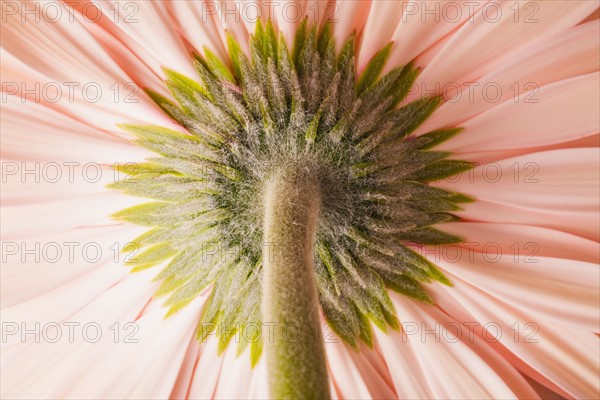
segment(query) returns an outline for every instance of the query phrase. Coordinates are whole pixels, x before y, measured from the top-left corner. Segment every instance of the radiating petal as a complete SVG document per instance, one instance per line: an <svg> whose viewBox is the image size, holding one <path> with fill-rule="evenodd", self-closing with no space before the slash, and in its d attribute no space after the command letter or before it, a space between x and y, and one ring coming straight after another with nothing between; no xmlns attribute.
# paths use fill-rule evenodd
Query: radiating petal
<svg viewBox="0 0 600 400"><path fill-rule="evenodd" d="M88 273L96 268L111 268L110 262L114 260L123 260L130 257L125 253L119 253L122 248L146 229L137 226L113 223L111 225L72 229L64 232L54 232L47 236L29 237L22 240L14 241L3 239L2 247L3 255L3 264L1 270L1 305L3 309L39 296ZM115 266L113 272L119 275L125 267Z"/></svg>
<svg viewBox="0 0 600 400"><path fill-rule="evenodd" d="M336 43L337 51L340 52L344 42L351 33L355 32L358 38L360 37L366 23L369 13L370 8L372 4L372 0L345 0L336 2L335 13L333 17L333 27Z"/></svg>
<svg viewBox="0 0 600 400"><path fill-rule="evenodd" d="M170 124L169 120L111 58L109 54L100 46L79 20L69 21L68 17L55 21L42 18L26 18L18 14L7 14L6 23L2 24L3 91L10 95L23 96L67 113L76 119L104 129L114 129L117 122L138 121ZM33 4L23 3L27 7L35 8ZM22 46L24 40L28 42L28 46Z"/></svg>
<svg viewBox="0 0 600 400"><path fill-rule="evenodd" d="M457 178L450 178L445 181L436 182L435 185L472 196L480 200L544 211L593 213L598 211L600 200L598 196L600 181L600 155L595 148L554 150L524 155L480 166L471 171L466 172Z"/></svg>
<svg viewBox="0 0 600 400"><path fill-rule="evenodd" d="M342 398L354 397L363 398L369 398L373 397L369 390L365 380L361 374L345 346L339 339L336 341L326 341L326 350L330 373L330 378L338 394Z"/></svg>
<svg viewBox="0 0 600 400"><path fill-rule="evenodd" d="M400 346L411 346L415 360L404 368L421 368L422 377L414 380L403 377L398 377L401 387L421 385L426 387L412 392L412 396L440 398L510 398L519 397L536 398L535 394L523 379L517 379L511 367L501 361L494 363L490 360L501 359L490 352L477 353L481 346L474 345L471 338L463 334L459 324L435 307L416 303L412 300L393 294L392 300L401 316L404 329L404 334L393 334L394 347L387 347L391 350L395 347L395 352L390 354L390 358L397 353ZM403 350L407 356L409 350ZM423 391L431 392L431 396ZM410 361L410 357L405 361Z"/></svg>
<svg viewBox="0 0 600 400"><path fill-rule="evenodd" d="M84 201L80 198L71 199L47 203L16 206L2 208L1 213L3 221L1 228L3 240L19 240L63 231L83 226L112 223L108 216L122 209L144 202L144 199L136 198L105 189L104 193L90 196Z"/></svg>
<svg viewBox="0 0 600 400"><path fill-rule="evenodd" d="M181 365L186 353L187 347L180 344L188 343L196 328L198 314L206 298L199 298L187 307L168 319L164 319L165 309L158 309L136 321L139 328L136 338L138 343L120 342L108 353L97 361L70 389L66 396L72 398L99 398L110 396L125 398L134 398L157 399L165 398L172 392L179 370L172 365Z"/></svg>
<svg viewBox="0 0 600 400"><path fill-rule="evenodd" d="M390 59L386 69L390 69L397 65L402 65L411 61L424 51L448 34L458 29L467 21L472 21L486 1L478 2L446 2L409 0L402 17L392 38L395 44L390 55Z"/></svg>
<svg viewBox="0 0 600 400"><path fill-rule="evenodd" d="M382 351L383 356L387 363L394 382L395 389L399 398L416 399L429 399L434 398L433 392L427 382L426 376L426 372L420 365L415 350L401 333L392 332L388 335L377 335Z"/></svg>
<svg viewBox="0 0 600 400"><path fill-rule="evenodd" d="M238 358L236 352L237 340L234 338L232 343L221 357L223 358L223 366L222 366L218 385L215 392L214 397L220 399L247 399L251 387L253 376L255 373L251 366L248 350ZM225 383L231 381L236 382L236 385L229 385Z"/></svg>
<svg viewBox="0 0 600 400"><path fill-rule="evenodd" d="M417 130L417 134L445 126L459 125L485 111L497 107L505 101L520 102L542 101L538 94L541 87L559 81L598 71L599 67L600 51L597 40L588 39L600 37L600 26L595 23L587 23L555 36L546 43L526 48L515 55L498 69L491 71L467 87L456 93L457 84L446 85L444 96L449 99ZM527 92L528 96L518 97Z"/></svg>
<svg viewBox="0 0 600 400"><path fill-rule="evenodd" d="M390 42L402 16L405 8L407 7L407 2L393 1L373 1L369 11L368 18L365 26L364 35L361 42L360 51L358 59L358 70L362 71L370 59L382 48Z"/></svg>
<svg viewBox="0 0 600 400"><path fill-rule="evenodd" d="M172 399L182 399L186 398L188 392L191 384L191 379L194 373L200 350L200 346L194 335L190 339L186 354L182 362L177 379L169 396Z"/></svg>
<svg viewBox="0 0 600 400"><path fill-rule="evenodd" d="M505 62L521 49L542 42L548 38L578 24L598 6L590 2L553 1L507 2L491 1L482 7L472 22L463 25L429 63L417 80L419 86L423 85L430 91L438 85L442 86L450 82L464 82L476 79Z"/></svg>
<svg viewBox="0 0 600 400"><path fill-rule="evenodd" d="M464 239L464 244L450 245L453 249L447 249L448 257L453 258L458 255L455 247L460 245L466 251L484 251L483 247L488 243L495 249L499 249L501 254L524 258L534 261L537 256L560 258L567 260L576 260L594 263L600 261L600 249L596 242L567 233L551 229L528 225L463 221L443 224L438 227L443 230L458 236Z"/></svg>
<svg viewBox="0 0 600 400"><path fill-rule="evenodd" d="M597 94L600 90L600 74L595 72L541 87L539 91L522 94L513 101L507 101L461 124L464 129L461 133L440 146L440 149L453 151L457 153L467 152L527 148L554 144L579 139L596 134L600 131L600 115L595 111L600 109L600 101Z"/></svg>
<svg viewBox="0 0 600 400"><path fill-rule="evenodd" d="M213 398L218 388L220 375L224 360L217 353L218 340L211 338L206 342L202 344L202 349L195 368L188 394L188 398L196 398L200 399Z"/></svg>
<svg viewBox="0 0 600 400"><path fill-rule="evenodd" d="M204 53L204 46L222 59L227 59L225 36L226 27L234 28L231 32L236 39L242 44L243 48L247 51L248 32L243 23L246 19L244 15L240 15L242 8L233 1L200 0L202 1L172 1L166 2L166 7L173 16L175 23L182 38L189 42L198 53Z"/></svg>
<svg viewBox="0 0 600 400"><path fill-rule="evenodd" d="M61 308L49 308L56 302L38 303L38 315L2 313L3 322L16 321L20 324L21 332L14 336L9 337L7 344L3 344L2 352L14 353L8 360L3 357L3 383L2 394L12 398L64 398L66 393L80 377L86 374L89 370L81 365L93 365L95 361L108 353L121 350L117 342L130 343L136 339L137 330L134 324L136 316L141 308L146 302L151 289L147 281L148 275L141 274L136 276L131 275L97 295L89 302L80 303L80 310L72 314L64 314ZM68 290L59 295L69 301ZM74 297L70 299L72 304L79 297ZM106 266L105 271L110 270L112 266ZM25 329L31 332L24 336Z"/></svg>
<svg viewBox="0 0 600 400"><path fill-rule="evenodd" d="M579 330L566 324L549 323L539 319L537 314L525 314L494 297L463 282L459 279L454 279L455 287L442 289L451 297L455 298L472 316L470 322L479 324L487 329L486 340L500 349L506 348L517 357L513 361L521 369L536 380L547 380L566 392L568 396L579 398L595 398L600 390L597 377L599 372L598 363L600 356L600 343L596 334ZM445 302L439 302L442 307Z"/></svg>
<svg viewBox="0 0 600 400"><path fill-rule="evenodd" d="M152 66L157 73L161 65L168 65L172 68L189 75L194 73L191 59L166 10L165 3L153 1L138 1L101 0L94 2L95 6L106 16L98 21L104 29L127 45L134 53L138 48L144 51L135 54L145 63Z"/></svg>
<svg viewBox="0 0 600 400"><path fill-rule="evenodd" d="M558 211L556 210L548 211L497 203L481 200L475 202L463 205L464 210L455 213L465 220L483 222L534 225L553 229L581 236L588 239L597 241L600 240L600 218L597 213L589 212L581 212L577 210Z"/></svg>
<svg viewBox="0 0 600 400"><path fill-rule="evenodd" d="M464 174L453 182L441 181L437 185L472 195L477 198L476 202L463 204L464 210L456 213L463 218L472 221L532 225L550 228L595 240L599 239L600 221L598 213L598 152L593 148L555 150L525 155L484 165Z"/></svg>
<svg viewBox="0 0 600 400"><path fill-rule="evenodd" d="M536 254L529 256L503 254L495 244L489 242L483 250L463 250L451 258L428 255L430 259L435 257L439 266L453 275L507 304L535 318L568 325L574 329L580 329L590 332L598 331L600 327L597 309L600 298L600 271L595 263L544 257Z"/></svg>

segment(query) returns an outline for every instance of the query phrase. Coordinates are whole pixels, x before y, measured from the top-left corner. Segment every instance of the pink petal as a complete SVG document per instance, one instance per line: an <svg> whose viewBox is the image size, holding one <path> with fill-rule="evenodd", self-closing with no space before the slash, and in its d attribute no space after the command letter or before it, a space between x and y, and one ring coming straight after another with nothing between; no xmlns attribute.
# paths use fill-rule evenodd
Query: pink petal
<svg viewBox="0 0 600 400"><path fill-rule="evenodd" d="M24 101L14 96L9 96L3 106L3 112L0 124L3 133L1 138L2 148L0 152L4 160L9 159L17 161L35 161L56 162L68 170L68 163L75 163L82 167L88 163L97 163L110 164L142 161L151 154L138 146L133 145L125 137L131 136L123 132L108 132L99 130L70 117L56 110L31 101Z"/></svg>
<svg viewBox="0 0 600 400"><path fill-rule="evenodd" d="M539 146L531 148L524 148L505 150L495 150L476 152L461 153L459 158L474 162L478 165L486 164L505 159L524 155L537 152L542 152L552 150L582 148L596 148L600 146L600 134L595 134L582 138L568 141L549 145Z"/></svg>
<svg viewBox="0 0 600 400"><path fill-rule="evenodd" d="M462 174L457 178L449 178L434 185L473 196L479 200L544 211L592 213L598 210L600 200L597 195L600 178L600 155L596 149L584 148L580 149L563 149L529 154L484 165Z"/></svg>
<svg viewBox="0 0 600 400"><path fill-rule="evenodd" d="M74 119L101 129L114 130L117 123L130 122L141 122L169 126L174 124L170 120L135 83L135 79L128 77L77 21L71 23L59 22L51 23L42 18L39 23L21 23L19 17L9 16L3 27L2 69L3 79L3 99L8 99L13 96L41 104L70 116ZM24 36L34 44L21 51Z"/></svg>
<svg viewBox="0 0 600 400"><path fill-rule="evenodd" d="M327 340L325 344L330 374L330 379L340 398L356 397L361 398L372 398L373 396L370 392L365 380L350 354L352 350L348 350L340 339L335 338L336 340Z"/></svg>
<svg viewBox="0 0 600 400"><path fill-rule="evenodd" d="M377 52L391 41L399 22L408 3L397 1L373 1L370 9L369 14L364 31L364 35L362 39L358 61L358 71L362 71L368 62Z"/></svg>
<svg viewBox="0 0 600 400"><path fill-rule="evenodd" d="M554 384L571 396L578 398L595 398L600 389L597 377L599 372L598 363L600 357L598 337L594 334L573 328L566 324L548 323L539 319L536 315L522 313L499 300L455 278L453 288L444 288L448 295L453 297L474 317L469 322L477 322L481 325L486 326L489 331L485 337L490 344L503 347L513 353L516 357L513 362L536 380L546 380ZM442 307L445 301L440 303Z"/></svg>
<svg viewBox="0 0 600 400"><path fill-rule="evenodd" d="M273 15L272 18L279 31L285 36L288 48L292 48L295 34L297 26L299 25L305 15L307 5L305 1L291 0L285 0L281 1L275 2L271 5Z"/></svg>
<svg viewBox="0 0 600 400"><path fill-rule="evenodd" d="M331 5L337 2L334 0L305 0L305 9L304 13L308 18L308 22L319 26L327 19L335 18L337 8ZM340 7L344 7L341 4Z"/></svg>
<svg viewBox="0 0 600 400"><path fill-rule="evenodd" d="M35 298L88 273L96 268L111 268L116 272L127 268L120 265L110 266L114 259L123 260L127 255L119 253L122 247L147 229L146 228L125 224L114 224L110 225L75 229L63 232L53 232L50 236L33 237L17 241L3 240L3 265L1 271L1 303L4 308Z"/></svg>
<svg viewBox="0 0 600 400"><path fill-rule="evenodd" d="M392 300L403 323L405 334L395 334L393 338L397 349L401 346L410 346L417 362L410 363L404 368L414 368L418 365L423 370L421 379L402 379L400 385L409 386L419 383L427 388L431 393L433 398L490 398L537 397L523 379L515 379L514 370L505 363L489 361L500 358L479 346L474 345L469 336L457 330L458 323L432 306L420 304L396 294L392 294ZM397 351L388 353L392 357Z"/></svg>
<svg viewBox="0 0 600 400"><path fill-rule="evenodd" d="M253 376L256 372L252 369L249 357L249 351L247 351L237 358L237 342L235 338L226 351L221 357L223 358L223 364L214 397L222 399L247 399L250 390ZM228 382L235 382L235 385L228 384Z"/></svg>
<svg viewBox="0 0 600 400"><path fill-rule="evenodd" d="M263 356L256 366L251 386L248 397L252 399L262 399L269 398L268 377L268 372L266 362Z"/></svg>
<svg viewBox="0 0 600 400"><path fill-rule="evenodd" d="M147 281L141 279L141 275L127 277L95 298L79 311L65 318L58 313L59 309L45 309L43 303L38 304L39 314L47 313L32 320L28 316L16 314L15 320L26 325L20 325L35 332L35 323L39 322L41 327L59 324L60 334L57 341L49 340L54 334L37 327L40 337L36 342L34 333L29 334L26 341L14 344L10 343L7 349L3 343L2 352L18 350L5 364L10 366L10 371L3 371L3 381L10 385L3 385L3 394L15 391L18 398L64 398L66 392L79 378L89 371L81 365L92 365L98 359L115 350L120 350L116 342L128 341L136 338L135 327L131 325L140 309L147 300L150 288ZM99 330L85 327L94 324ZM63 292L63 297L68 297L69 292Z"/></svg>
<svg viewBox="0 0 600 400"><path fill-rule="evenodd" d="M66 396L78 398L99 398L110 396L125 398L165 398L171 393L178 374L178 368L173 368L172 365L181 365L188 348L180 343L188 343L194 333L197 321L197 317L206 298L197 300L170 318L164 320L164 309L159 309L135 322L140 327L136 336L138 343L117 343L108 354L96 361L89 370L70 389Z"/></svg>
<svg viewBox="0 0 600 400"><path fill-rule="evenodd" d="M219 384L220 372L223 366L224 359L217 354L217 349L218 341L211 337L206 343L202 343L202 349L194 372L193 379L188 394L188 398L195 398L202 399L213 398Z"/></svg>
<svg viewBox="0 0 600 400"><path fill-rule="evenodd" d="M405 64L411 61L424 51L451 32L456 31L467 21L472 19L486 2L471 3L457 2L421 2L413 0L408 3L392 39L395 43L390 56L389 63L386 67L388 70L396 66Z"/></svg>
<svg viewBox="0 0 600 400"><path fill-rule="evenodd" d="M597 241L600 240L600 218L596 212L581 212L577 210L542 210L535 208L529 208L480 200L474 202L462 205L464 210L455 213L465 220L474 221L496 223L504 223L522 225L531 225L544 227L580 236L588 239Z"/></svg>
<svg viewBox="0 0 600 400"><path fill-rule="evenodd" d="M364 344L360 343L359 352L355 351L347 346L346 347L365 382L373 398L393 398L397 397L392 378L376 338L374 338L374 346L372 350Z"/></svg>
<svg viewBox="0 0 600 400"><path fill-rule="evenodd" d="M189 42L198 53L203 53L205 46L223 60L227 59L226 45L224 40L225 38L226 17L238 19L238 23L233 23L226 25L234 28L234 36L242 43L247 42L248 38L248 32L242 23L244 18L239 22L239 9L234 2L230 1L225 2L209 0L204 0L200 1L172 1L166 2L166 6L169 11L173 15L174 21L182 38ZM223 15L226 9L227 14Z"/></svg>
<svg viewBox="0 0 600 400"><path fill-rule="evenodd" d="M112 35L121 41L134 52L139 48L145 50L136 54L146 65L164 65L183 73L193 76L195 71L188 53L169 17L164 2L151 2L135 0L131 2L125 2L109 0L102 0L94 3L97 8L106 16L99 21L102 27ZM159 71L154 67L155 71Z"/></svg>
<svg viewBox="0 0 600 400"><path fill-rule="evenodd" d="M544 86L536 94L526 93L521 95L514 101L507 101L461 124L465 130L438 148L458 152L467 152L508 149L530 148L573 140L596 134L600 131L600 117L596 111L600 108L600 101L597 94L600 90L600 76L596 73L591 73Z"/></svg>
<svg viewBox="0 0 600 400"><path fill-rule="evenodd" d="M71 199L48 203L3 207L0 212L3 220L1 230L3 240L20 240L63 231L83 226L109 224L113 223L108 216L122 209L148 201L144 199L126 195L119 192L107 190L103 193L88 197L84 203L81 198Z"/></svg>
<svg viewBox="0 0 600 400"><path fill-rule="evenodd" d="M8 321L23 322L32 327L38 321L41 325L51 322L60 322L64 321L84 308L95 299L111 287L124 279L128 272L127 268L119 268L109 261L69 281L65 284L30 300L2 309L2 318ZM12 339L18 340L21 338L17 336ZM32 341L35 337L29 336Z"/></svg>
<svg viewBox="0 0 600 400"><path fill-rule="evenodd" d="M426 376L427 372L420 365L415 350L402 334L394 332L387 334L381 334L377 331L377 338L382 350L382 354L387 363L389 370L394 382L395 389L399 398L414 399L429 399L434 398L433 392L428 384Z"/></svg>
<svg viewBox="0 0 600 400"><path fill-rule="evenodd" d="M537 256L558 258L596 263L600 258L600 251L597 242L559 231L535 226L511 224L461 221L439 225L440 230L454 234L464 239L465 244L461 245L467 252L472 250L483 251L483 247L488 243L494 246L491 250L499 249L501 254L524 258L534 261ZM455 254L450 254L450 250L447 250L449 258L453 258Z"/></svg>
<svg viewBox="0 0 600 400"><path fill-rule="evenodd" d="M336 11L333 17L334 22L333 26L336 42L337 52L341 51L343 44L350 34L356 31L357 37L360 37L366 23L372 3L370 0L346 0L335 3Z"/></svg>
<svg viewBox="0 0 600 400"><path fill-rule="evenodd" d="M179 370L178 376L172 391L168 397L172 399L182 399L186 397L190 387L192 376L193 376L200 350L199 344L194 335L189 341L189 343L185 357Z"/></svg>
<svg viewBox="0 0 600 400"><path fill-rule="evenodd" d="M442 86L450 82L465 82L476 79L510 59L519 50L535 43L542 43L545 39L576 25L594 10L598 6L591 2L549 1L536 1L527 3L491 2L482 7L472 23L464 24L430 62L419 77L417 83L425 86L429 90L435 88L437 83ZM518 4L519 14L516 18L515 11ZM530 19L534 23L527 23Z"/></svg>
<svg viewBox="0 0 600 400"><path fill-rule="evenodd" d="M434 256L438 265L446 271L490 295L538 320L551 321L587 331L598 331L599 325L597 308L600 300L600 272L594 263L545 257L535 254L528 256L504 254L493 241L474 247L474 251L463 249L449 258L428 255L430 259Z"/></svg>
<svg viewBox="0 0 600 400"><path fill-rule="evenodd" d="M118 171L113 171L113 166L109 166L95 163L81 163L75 162L66 164L57 162L23 162L3 160L4 171L10 171L10 175L6 172L0 197L3 207L29 205L39 203L46 203L69 199L79 198L83 200L87 197L106 193L105 185L117 181L119 177ZM122 179L124 174L120 174ZM43 192L43 197L39 196Z"/></svg>
<svg viewBox="0 0 600 400"><path fill-rule="evenodd" d="M453 88L458 85L448 85L444 93L449 100L445 103L418 129L417 133L423 133L441 127L459 125L480 113L496 107L506 101L541 101L538 92L539 88L552 83L597 71L599 52L597 40L592 39L600 36L600 26L594 22L570 29L564 34L557 35L546 43L526 48L512 57L506 64L479 79L468 88L463 88L462 92L454 93ZM518 99L518 95L529 91L529 96ZM503 122L509 122L512 116Z"/></svg>

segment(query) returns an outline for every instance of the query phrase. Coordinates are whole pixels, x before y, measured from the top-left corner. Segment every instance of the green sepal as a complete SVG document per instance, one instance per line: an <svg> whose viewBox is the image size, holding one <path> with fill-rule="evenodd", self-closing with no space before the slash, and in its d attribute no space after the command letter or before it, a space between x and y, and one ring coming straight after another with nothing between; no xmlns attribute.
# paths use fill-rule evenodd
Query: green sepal
<svg viewBox="0 0 600 400"><path fill-rule="evenodd" d="M443 284L447 286L453 286L453 284L433 263L429 263L429 273L432 279Z"/></svg>
<svg viewBox="0 0 600 400"><path fill-rule="evenodd" d="M231 70L228 65L221 61L208 47L204 46L204 50L206 67L209 70L214 74L217 79L225 80L232 83L237 82Z"/></svg>
<svg viewBox="0 0 600 400"><path fill-rule="evenodd" d="M424 139L428 141L427 144L420 146L420 149L424 150L432 148L449 139L461 132L464 128L452 128L448 129L445 129L433 131L425 134L419 137L420 139Z"/></svg>
<svg viewBox="0 0 600 400"><path fill-rule="evenodd" d="M419 200L418 198L406 200L406 203L413 207L417 210L428 213L447 212L455 211L459 211L462 209L449 197L424 197Z"/></svg>
<svg viewBox="0 0 600 400"><path fill-rule="evenodd" d="M227 47L231 62L234 76L235 76L237 81L240 81L242 78L242 73L241 64L242 60L246 60L246 56L237 42L230 33L226 34Z"/></svg>
<svg viewBox="0 0 600 400"><path fill-rule="evenodd" d="M338 57L338 71L341 75L339 92L340 102L338 106L338 116L344 115L354 102L356 98L356 60L355 56L356 46L356 40L355 33L352 33L345 43Z"/></svg>
<svg viewBox="0 0 600 400"><path fill-rule="evenodd" d="M455 203L471 203L475 201L475 198L463 194L457 193L452 193L448 196L449 200Z"/></svg>
<svg viewBox="0 0 600 400"><path fill-rule="evenodd" d="M129 266L134 266L130 272L138 272L154 266L159 263L174 256L178 252L167 243L162 243L153 246L126 261L125 264Z"/></svg>
<svg viewBox="0 0 600 400"><path fill-rule="evenodd" d="M302 48L303 48L308 32L308 17L305 17L296 30L294 41L292 49L292 54L291 58L294 64L297 65L298 59Z"/></svg>
<svg viewBox="0 0 600 400"><path fill-rule="evenodd" d="M395 274L383 273L382 277L387 287L394 291L418 300L431 304L433 304L433 301L427 292L419 282L414 279L402 274Z"/></svg>
<svg viewBox="0 0 600 400"><path fill-rule="evenodd" d="M189 218L206 213L206 202L200 199L182 203L176 203L156 202L141 204L131 207L113 214L113 218L130 222L138 225L155 227L156 226L173 228L182 222L177 218Z"/></svg>
<svg viewBox="0 0 600 400"><path fill-rule="evenodd" d="M341 293L340 287L338 285L338 280L336 272L336 267L334 263L333 258L328 248L322 244L318 243L316 249L316 254L321 262L326 269L331 279L331 282L336 294L338 297Z"/></svg>
<svg viewBox="0 0 600 400"><path fill-rule="evenodd" d="M373 56L373 57L368 63L364 70L361 74L358 79L357 88L358 93L362 93L365 89L369 87L376 82L380 75L385 65L388 58L393 45L394 43L390 42Z"/></svg>
<svg viewBox="0 0 600 400"><path fill-rule="evenodd" d="M173 220L171 214L168 214L171 205L175 206L178 204L172 204L161 202L153 202L134 206L120 211L112 215L113 218L119 220L123 220L144 226L164 226L171 227L177 224L179 222Z"/></svg>
<svg viewBox="0 0 600 400"><path fill-rule="evenodd" d="M331 302L329 298L320 297L321 306L326 319L332 330L343 340L352 347L358 350L358 345L356 338L360 332L360 322L355 312L347 312L353 307L342 295L336 303Z"/></svg>
<svg viewBox="0 0 600 400"><path fill-rule="evenodd" d="M394 128L391 131L388 140L394 140L403 139L419 127L437 108L441 102L441 97L433 97L431 98L424 98L416 100L397 110L390 112L390 120L388 120L394 124Z"/></svg>
<svg viewBox="0 0 600 400"><path fill-rule="evenodd" d="M107 187L121 191L134 196L166 201L177 201L190 200L207 193L206 184L197 179L190 178L173 175L162 175L149 174L137 176L135 180L126 180L108 184Z"/></svg>
<svg viewBox="0 0 600 400"><path fill-rule="evenodd" d="M154 102L159 107L172 119L177 121L178 117L171 111L177 107L174 102L157 92L153 90L148 88L144 88L144 91Z"/></svg>
<svg viewBox="0 0 600 400"><path fill-rule="evenodd" d="M163 67L163 71L167 78L166 82L167 86L180 104L192 103L191 104L197 103L196 97L198 93L206 96L208 93L202 85L196 81L184 75L169 69Z"/></svg>
<svg viewBox="0 0 600 400"><path fill-rule="evenodd" d="M308 126L308 130L306 131L305 138L308 143L314 143L317 138L321 116L322 112L320 110L315 116Z"/></svg>
<svg viewBox="0 0 600 400"><path fill-rule="evenodd" d="M372 349L373 347L373 331L369 317L361 312L357 307L354 307L354 312L357 317L359 324L359 336L362 341L367 344L368 347Z"/></svg>
<svg viewBox="0 0 600 400"><path fill-rule="evenodd" d="M191 303L194 299L194 297L191 297L186 300L173 305L168 310L164 317L164 319L166 319L173 315L186 306Z"/></svg>
<svg viewBox="0 0 600 400"><path fill-rule="evenodd" d="M263 351L263 340L261 339L255 342L250 344L250 355L251 367L254 368L257 364Z"/></svg>
<svg viewBox="0 0 600 400"><path fill-rule="evenodd" d="M191 159L187 162L193 162L193 159L205 160L213 162L217 160L217 157L210 148L206 146L204 142L197 137L192 135L186 134L170 129L158 126L130 125L119 125L119 127L133 134L138 137L135 143L165 157L178 158L187 157ZM154 164L164 164L163 159L154 159Z"/></svg>
<svg viewBox="0 0 600 400"><path fill-rule="evenodd" d="M426 227L397 234L398 239L414 243L435 245L436 244L446 244L461 243L463 240L459 237L430 227Z"/></svg>
<svg viewBox="0 0 600 400"><path fill-rule="evenodd" d="M415 65L411 62L402 68L402 72L396 81L392 86L387 94L393 98L393 107L397 106L403 100L404 100L412 88L420 72L421 71L413 66Z"/></svg>
<svg viewBox="0 0 600 400"><path fill-rule="evenodd" d="M175 256L171 261L154 279L154 281L165 279L174 278L175 280L184 278L186 279L201 274L208 275L209 271L213 264L206 261L206 257L205 252L200 249L187 248ZM160 289L161 293L166 291L167 286L172 286L175 282L171 281L170 284L166 284L164 288Z"/></svg>
<svg viewBox="0 0 600 400"><path fill-rule="evenodd" d="M319 52L322 56L327 54L329 48L334 41L333 32L333 27L332 22L326 21L323 25L318 35L318 41L317 48Z"/></svg>
<svg viewBox="0 0 600 400"><path fill-rule="evenodd" d="M386 309L387 308L382 308L382 311L387 324L387 326L396 331L400 331L400 323L398 318L395 312L391 312Z"/></svg>
<svg viewBox="0 0 600 400"><path fill-rule="evenodd" d="M210 282L207 275L204 273L198 273L190 279L188 279L186 283L178 287L174 291L165 302L164 305L176 310L180 309L179 304L185 304L194 299Z"/></svg>
<svg viewBox="0 0 600 400"><path fill-rule="evenodd" d="M154 294L154 298L159 298L164 296L170 293L179 288L188 281L188 277L180 278L175 277L177 276L170 276L164 280Z"/></svg>
<svg viewBox="0 0 600 400"><path fill-rule="evenodd" d="M426 183L442 180L446 178L454 176L471 169L475 166L473 163L467 161L455 160L441 160L425 167L407 177L406 179L418 181Z"/></svg>
<svg viewBox="0 0 600 400"><path fill-rule="evenodd" d="M164 166L159 163L149 162L144 162L142 163L132 163L116 164L112 165L113 170L117 171L123 174L123 180L134 179L138 176L151 175L159 176L159 175L176 173L176 171L170 168Z"/></svg>

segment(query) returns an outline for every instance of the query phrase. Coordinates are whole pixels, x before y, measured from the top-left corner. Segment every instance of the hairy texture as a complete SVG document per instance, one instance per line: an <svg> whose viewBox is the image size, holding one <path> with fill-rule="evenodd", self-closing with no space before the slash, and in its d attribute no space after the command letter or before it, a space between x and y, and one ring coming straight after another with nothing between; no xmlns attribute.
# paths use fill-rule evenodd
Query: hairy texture
<svg viewBox="0 0 600 400"><path fill-rule="evenodd" d="M290 164L275 172L265 188L264 209L263 286L262 315L265 321L273 324L265 350L269 372L271 397L278 399L330 399L324 345L320 328L319 301L315 277L313 247L321 201L321 186L307 164Z"/></svg>
<svg viewBox="0 0 600 400"><path fill-rule="evenodd" d="M264 190L274 173L289 165L302 165L319 187L321 202L314 246L314 266L321 308L332 329L349 344L356 346L358 340L372 343L371 321L383 330L400 326L385 287L419 300L432 302L421 283L434 280L450 284L437 268L411 249L410 245L460 242L460 238L438 231L433 225L453 220L458 203L470 200L466 197L426 185L472 167L470 163L448 159L449 153L432 151L432 147L458 133L459 129L440 130L417 137L409 136L440 104L440 98L423 98L398 108L419 72L411 65L401 66L380 77L390 46L381 50L358 77L356 72L354 35L348 38L340 54L335 54L335 44L328 24L320 32L304 23L297 32L291 51L282 36L275 33L273 26L259 24L251 41L251 60L246 57L233 39L229 38L229 60L220 60L206 49L204 57L195 56L201 83L167 69L167 84L176 102L148 91L162 109L190 133L184 134L156 126L123 126L139 138L136 143L161 155L125 171L130 177L112 186L119 190L157 201L118 212L114 217L154 228L135 240L146 249L135 257L134 271L171 260L155 279L163 281L156 295L170 295L166 302L172 314L193 300L203 289L212 284L212 293L202 315L198 330L200 340L217 329L222 351L238 331L240 353L251 342L252 361L256 362L263 346L259 331L244 329L261 323Z"/></svg>

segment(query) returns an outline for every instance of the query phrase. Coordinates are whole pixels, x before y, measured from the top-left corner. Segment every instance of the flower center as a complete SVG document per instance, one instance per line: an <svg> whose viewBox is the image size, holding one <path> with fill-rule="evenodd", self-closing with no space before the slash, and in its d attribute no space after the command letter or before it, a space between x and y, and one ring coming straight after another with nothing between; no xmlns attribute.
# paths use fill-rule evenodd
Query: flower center
<svg viewBox="0 0 600 400"><path fill-rule="evenodd" d="M230 60L220 60L206 49L204 57L195 56L201 83L166 69L167 84L176 102L149 91L164 111L189 131L189 135L154 126L123 126L138 137L137 143L161 155L137 166L133 178L112 185L132 195L152 198L156 201L119 212L114 217L153 228L134 241L147 249L135 257L134 272L170 260L155 279L163 281L156 295L170 295L166 302L171 314L192 301L207 285L214 285L199 325L200 338L212 332L205 327L219 325L220 350L224 349L235 334L249 326L259 326L264 245L279 245L263 241L263 202L265 189L276 174L291 183L305 176L319 188L320 207L314 247L316 280L321 308L332 330L354 347L359 340L372 344L371 321L384 330L400 326L386 288L423 301L432 302L421 283L435 281L450 284L435 266L411 249L410 245L453 243L461 240L434 228L435 224L453 220L458 203L468 201L467 197L429 186L429 182L451 176L471 167L471 163L446 159L450 154L429 149L457 133L459 129L440 130L416 137L409 136L440 104L439 97L423 98L399 107L419 72L410 63L381 76L391 45L381 50L357 78L354 35L347 39L340 54L335 53L335 42L328 24L320 32L304 23L297 32L291 51L269 22L265 28L259 23L250 43L251 59L247 58L233 38L228 40ZM251 342L254 362L260 356L262 341L247 333L239 336L240 351Z"/></svg>

